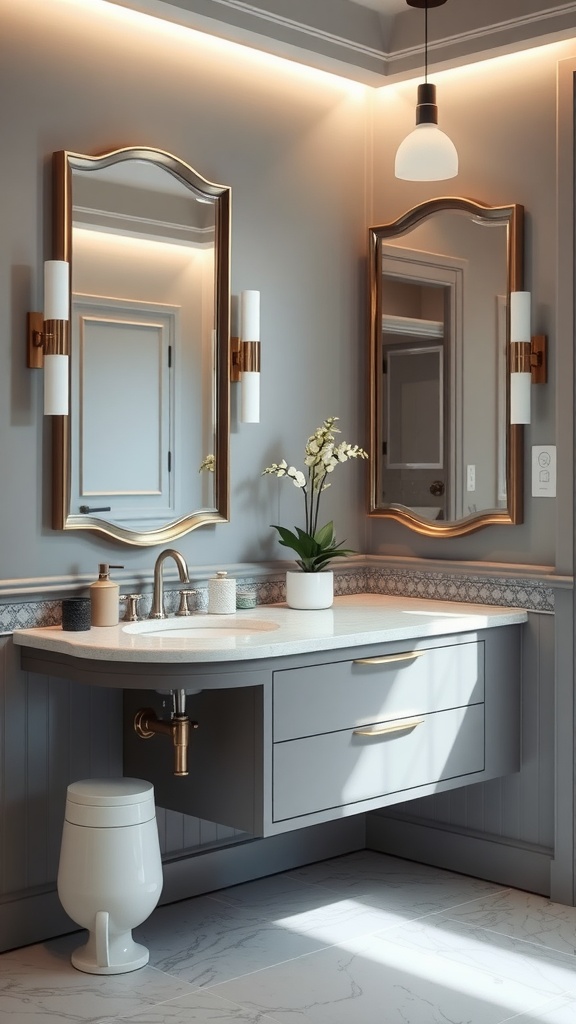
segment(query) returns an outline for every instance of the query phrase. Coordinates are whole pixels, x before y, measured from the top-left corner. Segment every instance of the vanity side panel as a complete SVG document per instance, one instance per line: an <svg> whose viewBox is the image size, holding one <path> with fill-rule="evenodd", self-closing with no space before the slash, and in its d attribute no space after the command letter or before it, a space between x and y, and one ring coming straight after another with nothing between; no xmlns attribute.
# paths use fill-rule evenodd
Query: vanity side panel
<svg viewBox="0 0 576 1024"><path fill-rule="evenodd" d="M450 792L437 794L371 813L367 818L367 840L370 848L527 889L550 895L550 870L554 846L554 615L529 612L528 621L521 631L520 771ZM504 689L507 684L507 662L495 663L496 673L490 672L487 659L487 693L491 681ZM498 714L492 723L492 734L500 725ZM491 730L487 721L487 737Z"/></svg>

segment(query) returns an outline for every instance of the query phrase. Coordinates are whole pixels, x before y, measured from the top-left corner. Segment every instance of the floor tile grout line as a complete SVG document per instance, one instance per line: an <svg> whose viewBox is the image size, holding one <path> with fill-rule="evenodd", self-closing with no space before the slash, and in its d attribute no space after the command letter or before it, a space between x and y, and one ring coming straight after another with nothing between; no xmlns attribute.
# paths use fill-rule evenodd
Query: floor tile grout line
<svg viewBox="0 0 576 1024"><path fill-rule="evenodd" d="M343 900L370 900L375 895L371 892L350 893L328 888L319 883L310 883L309 887L331 895L336 896ZM442 911L431 911L428 913L447 912L478 901L500 896L514 890L510 887L503 887L489 893L485 893L451 904ZM227 903L225 899L220 899L213 894L207 894L206 898L232 909L257 909L254 904L246 903ZM374 909L387 909L384 907L378 906L367 904ZM285 895L290 896L290 892Z"/></svg>
<svg viewBox="0 0 576 1024"><path fill-rule="evenodd" d="M570 958L566 961L568 966L571 960L576 961L576 952L570 953L556 947L543 944L520 936L514 935L506 931L498 931L495 929L464 921L454 918L450 918L446 913L444 916L446 920L457 924L470 930L485 932L491 935L509 939L515 942L518 942L543 952L552 954L556 953L563 957Z"/></svg>
<svg viewBox="0 0 576 1024"><path fill-rule="evenodd" d="M218 995L217 989L224 989L227 985L246 978L272 970L285 965L313 957L328 950L341 948L341 943L333 943L294 957L250 971L243 975L239 975L224 981L217 982L212 985L202 986L197 990L210 992L214 995ZM495 978L503 978L502 974L492 968L476 965L476 969L480 974ZM562 992L550 997L542 1006L538 1006L539 1011L558 998L571 998L567 991L563 990ZM502 1024L517 1017L522 1017L522 1013L503 1018L494 1024ZM424 957L435 955L434 951L425 951L420 954ZM355 956L362 955L357 952L352 952L343 948L342 952ZM543 952L549 952L548 947L537 947ZM524 1016L531 1011L526 1008L523 1012ZM251 1012L250 1007L244 1008ZM356 938L363 938L363 935Z"/></svg>
<svg viewBox="0 0 576 1024"><path fill-rule="evenodd" d="M314 950L310 950L297 956L287 958L227 979L210 984L196 987L194 991L208 991L212 992L220 987L239 980L274 969L289 963L311 957L330 949L335 949L341 947L341 941L323 945ZM354 936L355 939L361 939L386 933L394 928L400 929L435 915L422 915L422 917L405 919L402 924L392 925L388 928L367 931ZM558 953L563 957L571 956L553 948L531 943L513 936L505 935L503 937L520 942L537 950L541 953L548 954ZM477 968L482 972L495 977L494 970L485 968ZM494 935L502 934L486 929L478 929ZM168 975L172 978L178 978L178 975ZM465 926L471 930L474 926ZM561 994L568 996L565 991Z"/></svg>
<svg viewBox="0 0 576 1024"><path fill-rule="evenodd" d="M188 986L190 991L182 994L185 995L189 995L198 990L199 986L196 986L182 978L176 974L172 974L169 972L149 963L146 966L170 981L177 981ZM162 1000L162 1002L167 1002L171 999L166 1000ZM171 1000L178 997L172 996ZM161 1004L152 1004L156 1006Z"/></svg>
<svg viewBox="0 0 576 1024"><path fill-rule="evenodd" d="M267 1024L268 1021L271 1024L281 1024L281 1022L276 1018L267 1013L260 1015L260 1011L256 1011L252 1008L234 999L226 998L212 991L211 995L212 997L230 1005L246 1013L258 1013L258 1024Z"/></svg>
<svg viewBox="0 0 576 1024"><path fill-rule="evenodd" d="M229 978L224 982L219 981L211 985L194 986L194 990L208 990L219 985L249 977L254 974L294 961L331 949L338 948L343 940L332 942L328 942L304 953L283 959ZM373 937L406 927L435 916L440 917L443 911L431 911L430 913L414 917L403 918L390 924L367 929L354 934L355 940ZM180 979L180 974L172 974L168 971L163 971L159 968L154 968L172 979ZM535 947L546 950L548 947ZM385 909L375 907L371 909ZM458 904L454 906L466 905Z"/></svg>
<svg viewBox="0 0 576 1024"><path fill-rule="evenodd" d="M503 1018L496 1024L510 1024L510 1022L518 1021L522 1022L523 1017L526 1024L530 1024L533 1019L526 1015L536 1012L540 1016L548 1011L547 1009L557 1003L558 999L563 997L553 996L544 1003L530 1009L526 1009L518 1013L508 1017Z"/></svg>
<svg viewBox="0 0 576 1024"><path fill-rule="evenodd" d="M187 999L190 995L201 994L207 990L207 986L194 988L191 992L185 993L145 1005L135 1012L139 1014L151 1010L155 1010L164 1006L177 1004L179 1000ZM83 1024L120 1024L134 1019L134 1010L127 1014L119 1016L101 1018L97 1020L83 1022ZM246 1013L255 1013L251 1008L235 1000L224 997L216 993L210 992L211 998L217 1000L223 1004L233 1007ZM282 1024L277 1019L267 1014L258 1016L258 1024Z"/></svg>

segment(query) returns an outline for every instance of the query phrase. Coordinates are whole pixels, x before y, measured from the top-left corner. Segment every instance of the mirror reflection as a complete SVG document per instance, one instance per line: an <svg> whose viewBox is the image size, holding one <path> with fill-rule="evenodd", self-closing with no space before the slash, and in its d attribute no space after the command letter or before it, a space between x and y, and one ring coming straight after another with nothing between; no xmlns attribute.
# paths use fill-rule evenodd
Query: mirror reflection
<svg viewBox="0 0 576 1024"><path fill-rule="evenodd" d="M177 158L154 150L130 148L94 158L70 153L55 154L55 193L62 198L60 245L71 264L70 415L63 429L55 490L63 500L55 510L59 528L94 528L133 544L156 544L174 538L204 523L227 520L229 296L229 188L210 183ZM213 471L201 468L211 454Z"/></svg>
<svg viewBox="0 0 576 1024"><path fill-rule="evenodd" d="M487 207L467 199L434 199L417 207L393 223L370 229L371 259L371 426L372 442L370 515L390 515L422 533L456 535L495 522L520 522L521 487L517 471L521 432L508 426L508 312L510 291L521 287L522 207Z"/></svg>

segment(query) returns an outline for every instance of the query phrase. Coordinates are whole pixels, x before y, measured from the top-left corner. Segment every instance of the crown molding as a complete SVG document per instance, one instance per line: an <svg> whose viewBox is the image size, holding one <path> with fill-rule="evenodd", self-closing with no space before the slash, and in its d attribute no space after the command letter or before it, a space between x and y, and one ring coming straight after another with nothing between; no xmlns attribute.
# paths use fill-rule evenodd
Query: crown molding
<svg viewBox="0 0 576 1024"><path fill-rule="evenodd" d="M242 44L376 87L414 77L420 71L423 47L420 12L410 8L394 16L385 15L347 0L259 0L249 3L244 0L106 0L111 3ZM576 0L560 0L552 4L546 0L496 0L460 0L433 11L429 25L429 66L438 70L465 64L574 36L576 32Z"/></svg>

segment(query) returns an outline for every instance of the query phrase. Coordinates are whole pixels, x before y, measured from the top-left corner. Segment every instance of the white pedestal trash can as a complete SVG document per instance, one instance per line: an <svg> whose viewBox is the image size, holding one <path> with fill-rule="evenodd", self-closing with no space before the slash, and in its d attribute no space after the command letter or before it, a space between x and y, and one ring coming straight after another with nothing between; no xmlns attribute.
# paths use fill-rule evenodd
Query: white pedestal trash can
<svg viewBox="0 0 576 1024"><path fill-rule="evenodd" d="M145 966L149 958L148 949L133 940L131 930L145 920L157 905L162 889L162 867L155 812L153 785L140 779L120 778L83 780L70 784L68 788L57 884L59 897L64 909L73 920L89 931L88 941L73 953L71 959L73 966L82 971L94 974L116 974L129 972Z"/></svg>

